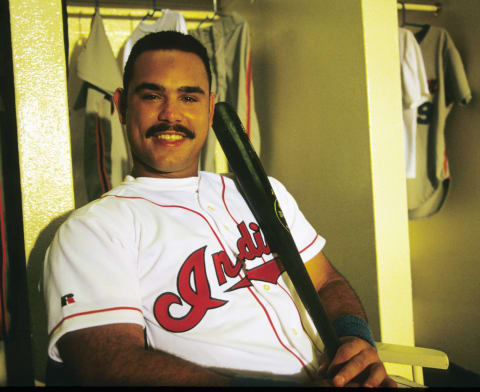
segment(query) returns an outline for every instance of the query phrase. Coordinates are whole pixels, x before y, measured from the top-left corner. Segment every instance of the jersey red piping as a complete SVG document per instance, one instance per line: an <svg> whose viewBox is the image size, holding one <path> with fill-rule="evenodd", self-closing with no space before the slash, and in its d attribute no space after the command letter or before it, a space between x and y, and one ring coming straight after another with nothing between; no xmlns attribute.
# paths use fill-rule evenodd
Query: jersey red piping
<svg viewBox="0 0 480 392"><path fill-rule="evenodd" d="M444 151L444 155L443 168L444 174L446 178L448 178L450 177L448 173L449 173L449 166L447 157L446 152L447 151Z"/></svg>
<svg viewBox="0 0 480 392"><path fill-rule="evenodd" d="M248 289L253 296L262 308L264 311L279 343L299 361L307 373L310 378L312 377L306 365L300 357L299 357L284 344L278 334L269 315L267 310L264 306L259 299L249 287ZM234 222L238 225L238 223L231 213L227 205L225 198L226 185L223 176L221 176L222 186L222 199L226 210ZM300 317L301 324L305 332L306 332L302 322ZM306 247L307 248L315 242L315 238L311 244ZM263 263L265 261L262 256ZM296 308L298 313L299 315L298 308ZM307 336L311 339L307 333ZM294 302L295 308L296 306Z"/></svg>
<svg viewBox="0 0 480 392"><path fill-rule="evenodd" d="M251 130L250 130L251 108L251 60L250 51L248 54L247 61L246 82L246 97L247 101L246 116L246 132L250 140L250 136Z"/></svg>
<svg viewBox="0 0 480 392"><path fill-rule="evenodd" d="M100 184L101 185L102 193L109 191L111 187L108 176L106 166L106 156L105 141L105 137L100 116L97 114L96 123L96 127L97 149L97 166Z"/></svg>
<svg viewBox="0 0 480 392"><path fill-rule="evenodd" d="M252 288L248 287L249 290L258 303L262 308L272 328L277 339L282 346L291 354L298 360L307 373L311 379L311 375L309 370L303 360L284 344L277 332L269 315L267 310L260 300L251 289Z"/></svg>
<svg viewBox="0 0 480 392"><path fill-rule="evenodd" d="M221 177L222 185L222 199L226 210L231 218L235 223L237 226L238 224L238 223L232 215L226 203L225 196L226 187L225 183L224 178L223 176L219 176Z"/></svg>
<svg viewBox="0 0 480 392"><path fill-rule="evenodd" d="M317 234L312 242L303 249L299 251L299 253L303 253L305 251L315 243L319 236L318 234Z"/></svg>
<svg viewBox="0 0 480 392"><path fill-rule="evenodd" d="M309 338L312 343L317 349L319 351L321 351L316 344L314 340L308 333L305 328L302 320L297 306L293 298L290 294L287 289L283 287L279 282L278 284L286 293L290 298L295 307L300 318L300 321L303 329L306 334ZM306 250L314 244L319 237L318 233L312 242L299 252L300 253L304 252Z"/></svg>
<svg viewBox="0 0 480 392"><path fill-rule="evenodd" d="M316 351L321 351L318 347L315 341L308 333L305 327L296 303L295 302L293 298L287 289L283 287L280 283L278 283L279 287L288 295L295 307L297 311L298 317L299 315L300 322L305 333L308 337L311 342L315 347L318 350Z"/></svg>
<svg viewBox="0 0 480 392"><path fill-rule="evenodd" d="M300 318L300 321L303 329L305 333L316 348L319 351L321 351L316 344L316 343L312 337L310 336L306 330L302 320L300 316L300 313L298 309L297 305L290 294L286 288L285 288L279 283L278 285L282 288L290 298L295 307ZM306 250L314 244L319 237L318 233L312 242L299 252L300 253L304 252Z"/></svg>
<svg viewBox="0 0 480 392"><path fill-rule="evenodd" d="M73 314L65 317L54 327L49 335L50 336L52 336L55 331L59 328L62 323L68 319L79 316L98 313L110 311L121 310L134 310L139 312L143 314L142 310L138 308L134 307L111 307L113 308L109 308L91 311L82 312Z"/></svg>
<svg viewBox="0 0 480 392"><path fill-rule="evenodd" d="M215 236L217 240L220 244L223 250L226 252L226 251L218 236L208 220L207 220L205 216L197 211L190 209L190 208L178 205L163 205L142 197L123 196L117 195L105 195L100 198L108 197L112 197L130 199L137 199L144 200L153 204L160 207L173 208L178 208L186 210L196 214L205 220L212 232Z"/></svg>

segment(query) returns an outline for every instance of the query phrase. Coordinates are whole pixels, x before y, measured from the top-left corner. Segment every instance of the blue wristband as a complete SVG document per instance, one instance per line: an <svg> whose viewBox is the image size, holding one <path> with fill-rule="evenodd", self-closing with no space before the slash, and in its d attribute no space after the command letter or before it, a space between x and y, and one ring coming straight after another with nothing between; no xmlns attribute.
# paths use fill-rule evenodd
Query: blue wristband
<svg viewBox="0 0 480 392"><path fill-rule="evenodd" d="M333 323L333 327L336 332L338 337L347 336L355 336L365 340L369 343L375 348L376 348L372 334L372 333L366 321L359 317L349 314L340 317L336 319Z"/></svg>

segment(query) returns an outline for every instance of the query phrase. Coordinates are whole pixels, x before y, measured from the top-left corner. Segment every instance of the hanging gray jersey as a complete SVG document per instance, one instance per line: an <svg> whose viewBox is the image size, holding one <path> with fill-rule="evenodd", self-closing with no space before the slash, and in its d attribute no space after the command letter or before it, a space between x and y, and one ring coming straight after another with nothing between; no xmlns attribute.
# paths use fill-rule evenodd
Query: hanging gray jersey
<svg viewBox="0 0 480 392"><path fill-rule="evenodd" d="M461 58L448 32L443 28L427 25L415 34L421 49L428 81L431 98L418 108L417 119L416 154L417 169L415 178L407 179L407 188L409 219L416 219L430 216L439 211L447 195L450 176L445 146L445 125L446 119L454 104L467 104L471 99L471 93Z"/></svg>

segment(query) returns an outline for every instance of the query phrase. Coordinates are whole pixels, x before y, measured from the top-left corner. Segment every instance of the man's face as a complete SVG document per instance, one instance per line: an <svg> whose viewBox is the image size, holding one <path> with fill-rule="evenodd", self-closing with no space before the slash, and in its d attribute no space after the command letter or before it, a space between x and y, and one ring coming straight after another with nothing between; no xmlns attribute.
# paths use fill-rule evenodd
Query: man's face
<svg viewBox="0 0 480 392"><path fill-rule="evenodd" d="M154 50L141 53L135 61L133 76L128 87L126 111L119 117L126 127L134 161L133 176L178 178L196 176L201 149L206 139L208 130L212 123L214 107L214 97L209 92L208 76L203 62L196 54L177 50ZM124 90L118 89L113 96L120 113L120 97Z"/></svg>

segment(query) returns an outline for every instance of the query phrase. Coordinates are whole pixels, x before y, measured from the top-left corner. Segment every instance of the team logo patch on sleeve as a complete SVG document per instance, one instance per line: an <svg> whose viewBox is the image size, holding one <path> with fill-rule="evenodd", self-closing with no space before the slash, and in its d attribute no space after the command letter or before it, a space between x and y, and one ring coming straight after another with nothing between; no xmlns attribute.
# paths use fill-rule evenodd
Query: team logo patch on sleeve
<svg viewBox="0 0 480 392"><path fill-rule="evenodd" d="M69 304L75 303L74 294L70 293L70 294L65 295L61 297L61 303L62 307L63 307Z"/></svg>

